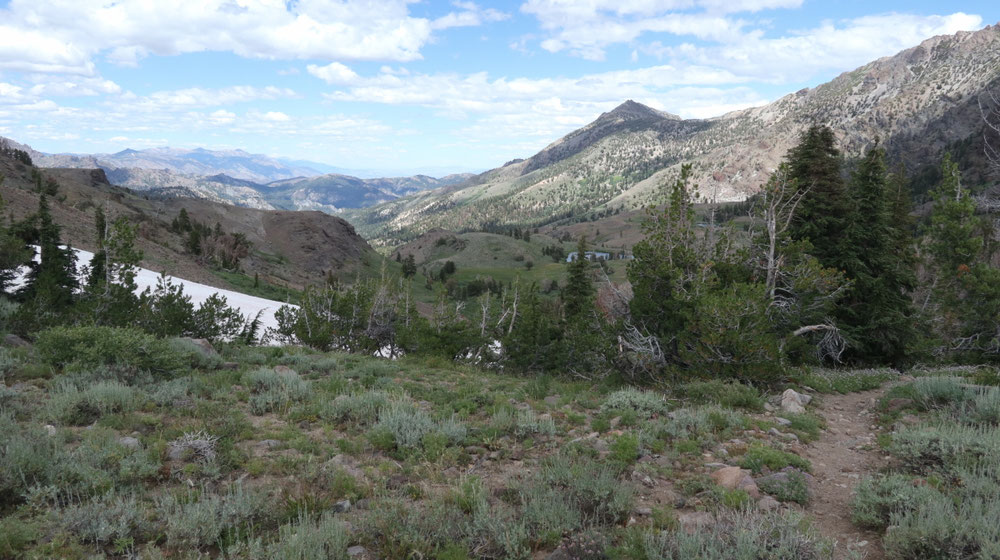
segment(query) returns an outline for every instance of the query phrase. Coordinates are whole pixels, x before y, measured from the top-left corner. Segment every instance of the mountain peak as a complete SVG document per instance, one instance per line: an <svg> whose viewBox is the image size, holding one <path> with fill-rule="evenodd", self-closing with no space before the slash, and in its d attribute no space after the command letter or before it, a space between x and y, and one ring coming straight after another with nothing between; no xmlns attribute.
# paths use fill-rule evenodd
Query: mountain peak
<svg viewBox="0 0 1000 560"><path fill-rule="evenodd" d="M680 117L669 113L663 112L629 99L624 102L612 110L602 115L604 117L611 117L620 118L628 120L641 119L665 119L680 120Z"/></svg>

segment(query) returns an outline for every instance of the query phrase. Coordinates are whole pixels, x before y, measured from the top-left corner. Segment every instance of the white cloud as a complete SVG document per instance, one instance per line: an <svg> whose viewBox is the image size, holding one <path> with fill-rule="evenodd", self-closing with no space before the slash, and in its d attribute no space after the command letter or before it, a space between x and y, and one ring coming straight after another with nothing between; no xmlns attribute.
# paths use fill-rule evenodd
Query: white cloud
<svg viewBox="0 0 1000 560"><path fill-rule="evenodd" d="M200 88L191 88L153 92L146 96L123 95L121 99L110 102L120 109L163 110L185 110L190 108L220 106L264 100L273 100L298 97L296 92L290 89L273 86L260 87L250 86L232 86L218 89Z"/></svg>
<svg viewBox="0 0 1000 560"><path fill-rule="evenodd" d="M311 74L321 79L329 84L338 85L348 85L356 82L359 77L355 72L345 65L338 62L334 62L324 66L320 66L312 64L307 66L307 71Z"/></svg>
<svg viewBox="0 0 1000 560"><path fill-rule="evenodd" d="M452 12L434 20L431 24L432 29L437 30L441 30L456 27L461 27L478 26L488 22L502 21L509 18L510 15L492 8L484 9L472 2L461 1L457 1L452 4L462 11L456 12Z"/></svg>
<svg viewBox="0 0 1000 560"><path fill-rule="evenodd" d="M821 71L844 71L863 65L879 57L892 55L906 48L914 46L931 36L956 33L961 30L973 30L982 27L982 17L960 13L943 16L922 16L907 14L881 14L838 22L824 22L818 27L790 33L783 37L769 38L758 32L747 34L740 41L721 45L696 47L692 45L667 46L654 42L641 47L642 52L668 60L707 66L752 80L777 83L803 80Z"/></svg>
<svg viewBox="0 0 1000 560"><path fill-rule="evenodd" d="M0 15L0 69L94 75L93 57L102 52L111 63L134 67L145 56L217 51L231 52L244 57L270 59L367 60L411 61L421 58L420 50L432 37L433 30L481 24L506 18L506 14L467 2L456 2L457 10L434 20L410 16L408 6L414 0L299 0L291 3L279 0L203 0L196 2L151 2L139 0L108 2L104 0L12 0Z"/></svg>

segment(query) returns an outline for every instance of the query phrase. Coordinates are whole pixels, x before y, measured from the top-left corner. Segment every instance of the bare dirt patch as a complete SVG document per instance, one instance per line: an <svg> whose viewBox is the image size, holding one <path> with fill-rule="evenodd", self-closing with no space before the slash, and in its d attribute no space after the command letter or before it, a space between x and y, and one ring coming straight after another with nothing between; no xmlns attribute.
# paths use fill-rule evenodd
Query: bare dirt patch
<svg viewBox="0 0 1000 560"><path fill-rule="evenodd" d="M827 428L820 438L804 447L804 456L811 461L815 478L812 501L807 511L813 519L815 527L826 537L837 541L837 558L850 558L849 550L857 550L870 560L879 560L884 558L879 534L859 528L851 523L850 508L855 486L867 475L877 471L886 463L876 444L876 415L875 406L885 389L864 392L825 396L815 411L825 419Z"/></svg>

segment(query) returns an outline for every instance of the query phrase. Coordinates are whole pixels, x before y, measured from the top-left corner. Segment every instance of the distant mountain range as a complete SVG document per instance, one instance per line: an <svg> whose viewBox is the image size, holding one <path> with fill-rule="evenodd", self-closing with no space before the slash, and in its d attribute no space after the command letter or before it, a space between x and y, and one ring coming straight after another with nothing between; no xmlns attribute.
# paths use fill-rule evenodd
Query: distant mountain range
<svg viewBox="0 0 1000 560"><path fill-rule="evenodd" d="M434 228L465 231L500 225L532 227L598 217L642 207L661 200L660 187L674 177L682 163L693 163L694 179L703 197L722 201L743 199L761 186L807 127L814 123L832 126L846 157L856 157L879 138L894 161L905 163L911 172L934 166L945 149L965 151L970 161L982 155L983 124L978 104L988 90L1000 91L1000 24L980 30L933 38L891 57L879 59L815 88L798 91L763 106L732 112L714 119L684 119L629 101L555 142L526 160L515 160L463 182L342 214L370 241L381 246L396 246ZM983 178L972 165L968 177Z"/></svg>
<svg viewBox="0 0 1000 560"><path fill-rule="evenodd" d="M345 174L342 169L319 163L301 160L284 160L238 150L217 151L202 149L155 148L143 150L128 149L112 154L46 154L8 139L13 146L28 152L37 166L51 168L102 168L111 183L162 198L189 197L260 209L321 210L333 214L347 208L359 208L389 201L423 190L456 184L471 178L472 174L450 174L439 179L425 175L387 178L381 177L361 178Z"/></svg>

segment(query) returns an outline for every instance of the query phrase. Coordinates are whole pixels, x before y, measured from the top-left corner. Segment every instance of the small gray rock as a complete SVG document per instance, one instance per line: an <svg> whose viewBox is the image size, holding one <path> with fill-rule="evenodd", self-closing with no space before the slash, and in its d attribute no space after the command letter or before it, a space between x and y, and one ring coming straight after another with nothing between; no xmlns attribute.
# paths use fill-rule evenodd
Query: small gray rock
<svg viewBox="0 0 1000 560"><path fill-rule="evenodd" d="M791 424L791 421L787 419L780 417L776 417L774 418L777 423L782 426L786 426Z"/></svg>
<svg viewBox="0 0 1000 560"><path fill-rule="evenodd" d="M347 552L348 556L352 558L362 558L367 556L367 550L363 546L358 545L347 548Z"/></svg>
<svg viewBox="0 0 1000 560"><path fill-rule="evenodd" d="M55 436L57 432L56 428L52 425L48 424L44 426L45 432L46 430L47 435L51 436Z"/></svg>
<svg viewBox="0 0 1000 560"><path fill-rule="evenodd" d="M635 514L639 516L648 516L652 515L652 509L648 507L637 507L635 510Z"/></svg>
<svg viewBox="0 0 1000 560"><path fill-rule="evenodd" d="M757 506L759 510L766 511L771 511L780 508L780 504L777 500L770 496L764 496L757 502Z"/></svg>
<svg viewBox="0 0 1000 560"><path fill-rule="evenodd" d="M257 446L270 449L282 445L281 441L270 439L266 439L268 440L263 440L257 443Z"/></svg>
<svg viewBox="0 0 1000 560"><path fill-rule="evenodd" d="M137 449L141 447L141 442L136 438L127 436L119 438L119 442L122 446Z"/></svg>
<svg viewBox="0 0 1000 560"><path fill-rule="evenodd" d="M351 508L351 504L350 500L345 499L334 504L331 509L335 513L347 513Z"/></svg>
<svg viewBox="0 0 1000 560"><path fill-rule="evenodd" d="M25 340L18 336L13 334L6 334L3 339L3 344L10 347L28 347L32 345Z"/></svg>

